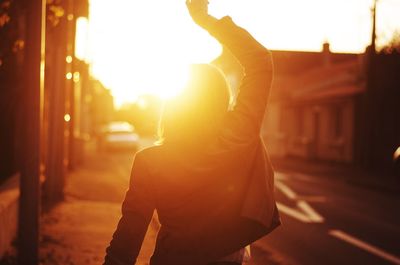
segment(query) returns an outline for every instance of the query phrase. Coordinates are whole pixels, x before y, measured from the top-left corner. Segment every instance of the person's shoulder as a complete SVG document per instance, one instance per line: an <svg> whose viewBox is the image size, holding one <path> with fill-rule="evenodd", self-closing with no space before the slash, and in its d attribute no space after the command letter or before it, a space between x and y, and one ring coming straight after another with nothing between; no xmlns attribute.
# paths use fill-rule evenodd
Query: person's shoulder
<svg viewBox="0 0 400 265"><path fill-rule="evenodd" d="M162 145L156 145L149 147L139 150L135 155L135 160L150 161L151 161L158 157L162 151Z"/></svg>
<svg viewBox="0 0 400 265"><path fill-rule="evenodd" d="M135 154L134 163L135 164L139 167L145 168L148 173L152 176L157 176L159 171L162 166L165 157L163 149L164 149L162 145L156 145L142 149Z"/></svg>

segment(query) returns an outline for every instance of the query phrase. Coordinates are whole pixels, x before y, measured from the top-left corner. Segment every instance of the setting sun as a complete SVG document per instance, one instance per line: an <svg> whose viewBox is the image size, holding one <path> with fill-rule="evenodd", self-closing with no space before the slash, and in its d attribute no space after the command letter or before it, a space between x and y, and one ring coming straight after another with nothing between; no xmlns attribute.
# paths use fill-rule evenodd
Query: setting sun
<svg viewBox="0 0 400 265"><path fill-rule="evenodd" d="M88 46L87 55L91 64L92 74L111 90L117 107L126 102L134 102L140 94L151 94L166 98L176 95L184 85L186 77L185 69L192 63L207 63L216 58L221 52L221 46L210 36L192 22L186 10L185 0L175 1L158 0L150 1L132 1L124 0L112 1L90 0L90 17L88 29ZM266 47L277 50L297 50L320 51L324 41L329 41L332 52L349 52L362 53L370 42L371 28L371 12L372 0L330 1L307 0L303 1L284 0L280 1L256 0L211 0L210 5L210 13L218 17L230 14L237 23L250 31ZM394 32L399 29L400 21L398 15L400 4L392 0L383 0L378 2L378 45L388 41Z"/></svg>
<svg viewBox="0 0 400 265"><path fill-rule="evenodd" d="M90 44L91 50L89 56L92 63L92 73L111 89L117 106L130 101L135 101L140 94L154 94L164 98L175 96L183 87L187 78L187 67L193 63L208 63L221 53L221 46L192 22L186 11L184 2L170 1L157 1L156 5L154 1L118 1L118 14L110 8L110 3L105 1L91 1L90 30Z"/></svg>

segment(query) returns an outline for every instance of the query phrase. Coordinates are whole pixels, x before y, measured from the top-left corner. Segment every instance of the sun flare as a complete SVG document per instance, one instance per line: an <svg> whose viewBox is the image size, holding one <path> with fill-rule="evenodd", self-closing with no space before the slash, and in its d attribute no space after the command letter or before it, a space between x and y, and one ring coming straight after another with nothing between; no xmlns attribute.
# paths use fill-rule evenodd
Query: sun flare
<svg viewBox="0 0 400 265"><path fill-rule="evenodd" d="M211 36L193 23L187 12L184 0L116 0L111 2L103 0L90 0L90 18L88 26L88 34L87 55L91 64L92 75L97 78L107 87L111 89L116 105L120 106L126 102L134 101L142 94L151 94L166 98L175 96L183 87L187 78L185 69L192 63L206 63L211 61L221 53L222 48ZM372 0L328 1L310 0L301 1L287 0L276 1L268 0L211 0L210 5L210 13L218 17L230 14L237 23L247 29L263 44L270 49L320 51L324 41L329 41L333 52L350 52L363 53L371 38L371 8ZM397 14L400 10L400 3L392 0L378 2L378 45L390 39L393 32L400 29L400 18Z"/></svg>
<svg viewBox="0 0 400 265"><path fill-rule="evenodd" d="M153 1L119 1L112 5L107 1L92 0L89 27L89 35L91 51L89 55L92 61L92 74L103 82L105 86L111 88L117 106L130 101L135 101L140 94L151 94L166 98L173 97L183 88L187 79L188 66L193 63L208 63L217 57L221 52L222 48L213 38L194 24L185 9L184 2L172 1L158 1L156 6ZM118 6L118 15L110 10L111 6Z"/></svg>

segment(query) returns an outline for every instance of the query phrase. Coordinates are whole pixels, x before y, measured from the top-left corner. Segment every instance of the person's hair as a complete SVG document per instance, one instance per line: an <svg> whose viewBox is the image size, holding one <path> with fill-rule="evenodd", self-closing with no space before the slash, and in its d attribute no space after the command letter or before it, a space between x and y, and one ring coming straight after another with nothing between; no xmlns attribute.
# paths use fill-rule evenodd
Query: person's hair
<svg viewBox="0 0 400 265"><path fill-rule="evenodd" d="M196 141L202 142L218 130L219 126L224 115L228 110L231 98L230 90L224 75L220 69L208 64L193 64L189 70L189 77L188 82L184 90L176 97L165 102L160 118L158 130L159 143Z"/></svg>

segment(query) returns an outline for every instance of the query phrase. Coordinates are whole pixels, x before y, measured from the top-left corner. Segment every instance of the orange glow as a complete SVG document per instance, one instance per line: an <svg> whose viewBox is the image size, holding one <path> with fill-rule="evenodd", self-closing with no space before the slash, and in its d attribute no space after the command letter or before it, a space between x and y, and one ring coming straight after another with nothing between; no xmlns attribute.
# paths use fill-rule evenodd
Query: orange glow
<svg viewBox="0 0 400 265"><path fill-rule="evenodd" d="M71 80L73 76L74 75L70 72L69 71L66 75L66 79Z"/></svg>
<svg viewBox="0 0 400 265"><path fill-rule="evenodd" d="M78 72L74 72L73 77L73 81L76 83L80 81L80 73Z"/></svg>
<svg viewBox="0 0 400 265"><path fill-rule="evenodd" d="M140 98L137 100L138 107L139 106L142 110L143 108L143 110L147 108L147 103L144 99Z"/></svg>
<svg viewBox="0 0 400 265"><path fill-rule="evenodd" d="M87 54L88 36L88 22L87 18L81 17L79 17L76 22L76 28L75 49L75 57L79 59L85 61L89 61L87 60L88 52Z"/></svg>
<svg viewBox="0 0 400 265"><path fill-rule="evenodd" d="M108 1L98 1L92 0L89 27L90 52L89 56L92 63L92 73L111 89L117 106L121 106L125 102L136 101L141 94L150 94L157 95L162 98L169 98L177 95L184 85L187 79L187 67L193 63L207 63L216 58L222 51L221 46L207 33L194 24L187 13L184 1L139 1L124 1L112 6ZM118 7L118 10L109 10L114 7Z"/></svg>
<svg viewBox="0 0 400 265"><path fill-rule="evenodd" d="M69 122L71 120L71 116L69 114L65 114L64 116L64 120L65 122Z"/></svg>
<svg viewBox="0 0 400 265"><path fill-rule="evenodd" d="M182 71L188 64L209 62L218 56L221 51L220 45L211 37L192 22L186 10L185 1L167 1L163 0L145 1L136 1L120 0L116 5L106 1L90 0L90 19L88 27L89 41L89 57L92 64L92 74L103 82L105 86L111 89L118 106L128 101L134 101L142 94L155 94L165 98L175 96L185 81ZM332 51L341 52L363 52L370 41L371 31L371 12L372 0L328 1L308 0L303 1L283 0L279 1L265 0L210 0L210 13L219 18L228 14L234 18L235 22L248 30L262 43L270 49L320 51L324 42L329 40ZM392 1L378 1L378 45L388 39L393 31L400 26L400 2Z"/></svg>
<svg viewBox="0 0 400 265"><path fill-rule="evenodd" d="M67 64L68 63L72 63L72 59L73 61L72 56L67 56L66 59Z"/></svg>

